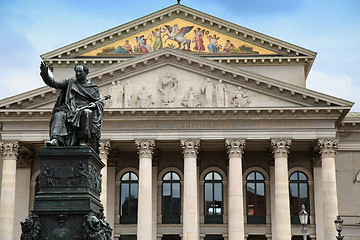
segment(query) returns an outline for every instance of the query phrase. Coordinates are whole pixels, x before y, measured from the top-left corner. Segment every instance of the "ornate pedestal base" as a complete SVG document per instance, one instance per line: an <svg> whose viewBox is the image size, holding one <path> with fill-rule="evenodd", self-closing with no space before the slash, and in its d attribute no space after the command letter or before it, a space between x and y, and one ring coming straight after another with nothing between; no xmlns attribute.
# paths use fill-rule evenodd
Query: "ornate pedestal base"
<svg viewBox="0 0 360 240"><path fill-rule="evenodd" d="M41 160L40 188L34 203L34 208L31 215L23 222L21 222L22 230L21 240L53 239L80 240L106 240L111 239L111 235L112 229L104 219L103 207L100 201L101 185L101 176L100 171L104 166L99 157L90 147L48 147L43 149L39 156Z"/></svg>

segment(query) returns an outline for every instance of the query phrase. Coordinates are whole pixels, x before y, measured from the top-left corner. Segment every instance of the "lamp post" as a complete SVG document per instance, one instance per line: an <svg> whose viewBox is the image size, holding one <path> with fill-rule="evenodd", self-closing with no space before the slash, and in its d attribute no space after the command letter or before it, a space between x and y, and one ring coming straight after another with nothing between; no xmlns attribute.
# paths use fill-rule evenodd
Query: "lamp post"
<svg viewBox="0 0 360 240"><path fill-rule="evenodd" d="M338 236L336 236L337 240L341 240L345 237L343 236L341 236L342 227L343 223L343 221L340 216L337 216L337 218L334 222L336 227L337 233L338 231Z"/></svg>
<svg viewBox="0 0 360 240"><path fill-rule="evenodd" d="M306 231L306 226L308 222L308 217L309 213L307 213L305 209L305 205L303 203L302 205L302 209L300 213L299 214L300 224L301 222L302 228L301 230L303 234L303 240L306 240L307 238L306 234L307 230Z"/></svg>

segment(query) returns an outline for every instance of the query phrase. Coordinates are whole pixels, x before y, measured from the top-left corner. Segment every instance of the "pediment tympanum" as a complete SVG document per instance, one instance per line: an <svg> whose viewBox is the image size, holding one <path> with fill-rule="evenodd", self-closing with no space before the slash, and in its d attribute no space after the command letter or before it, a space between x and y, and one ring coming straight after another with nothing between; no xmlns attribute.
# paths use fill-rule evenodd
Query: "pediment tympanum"
<svg viewBox="0 0 360 240"><path fill-rule="evenodd" d="M109 108L200 108L216 108L233 107L237 108L256 107L287 106L296 106L295 104L249 89L241 87L242 86L221 79L208 77L181 69L169 65L160 67L151 71L148 71L126 79L111 82L111 83L101 87L100 90L102 95L112 95L111 99L107 101L105 106Z"/></svg>
<svg viewBox="0 0 360 240"><path fill-rule="evenodd" d="M180 18L177 18L167 22L153 27L125 38L83 54L81 56L101 56L103 57L129 55L137 55L155 51L165 47L182 49L182 50L199 54L227 54L260 55L278 55L274 52L235 38L209 28L205 28L202 26L185 20Z"/></svg>

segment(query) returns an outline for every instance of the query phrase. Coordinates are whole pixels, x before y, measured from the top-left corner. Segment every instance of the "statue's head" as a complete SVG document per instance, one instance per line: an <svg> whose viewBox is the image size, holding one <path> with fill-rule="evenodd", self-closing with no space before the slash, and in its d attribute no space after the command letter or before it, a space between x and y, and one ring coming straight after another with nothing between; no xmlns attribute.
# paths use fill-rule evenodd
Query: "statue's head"
<svg viewBox="0 0 360 240"><path fill-rule="evenodd" d="M76 79L82 81L80 80L85 80L87 75L89 72L89 70L87 66L83 64L79 64L75 66L74 69L76 77Z"/></svg>

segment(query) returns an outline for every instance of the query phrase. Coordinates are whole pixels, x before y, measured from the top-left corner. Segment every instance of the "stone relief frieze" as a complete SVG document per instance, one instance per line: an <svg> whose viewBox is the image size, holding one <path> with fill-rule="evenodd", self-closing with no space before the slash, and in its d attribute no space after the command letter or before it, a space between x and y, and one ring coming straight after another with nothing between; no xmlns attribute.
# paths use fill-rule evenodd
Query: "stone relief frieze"
<svg viewBox="0 0 360 240"><path fill-rule="evenodd" d="M158 85L158 89L161 93L161 100L162 106L169 107L174 107L175 91L178 85L178 79L174 76L168 72L166 72L166 75L159 80Z"/></svg>
<svg viewBox="0 0 360 240"><path fill-rule="evenodd" d="M182 102L183 106L191 108L199 107L200 105L199 98L199 94L197 94L193 88L194 87L190 87L190 88L184 97Z"/></svg>

